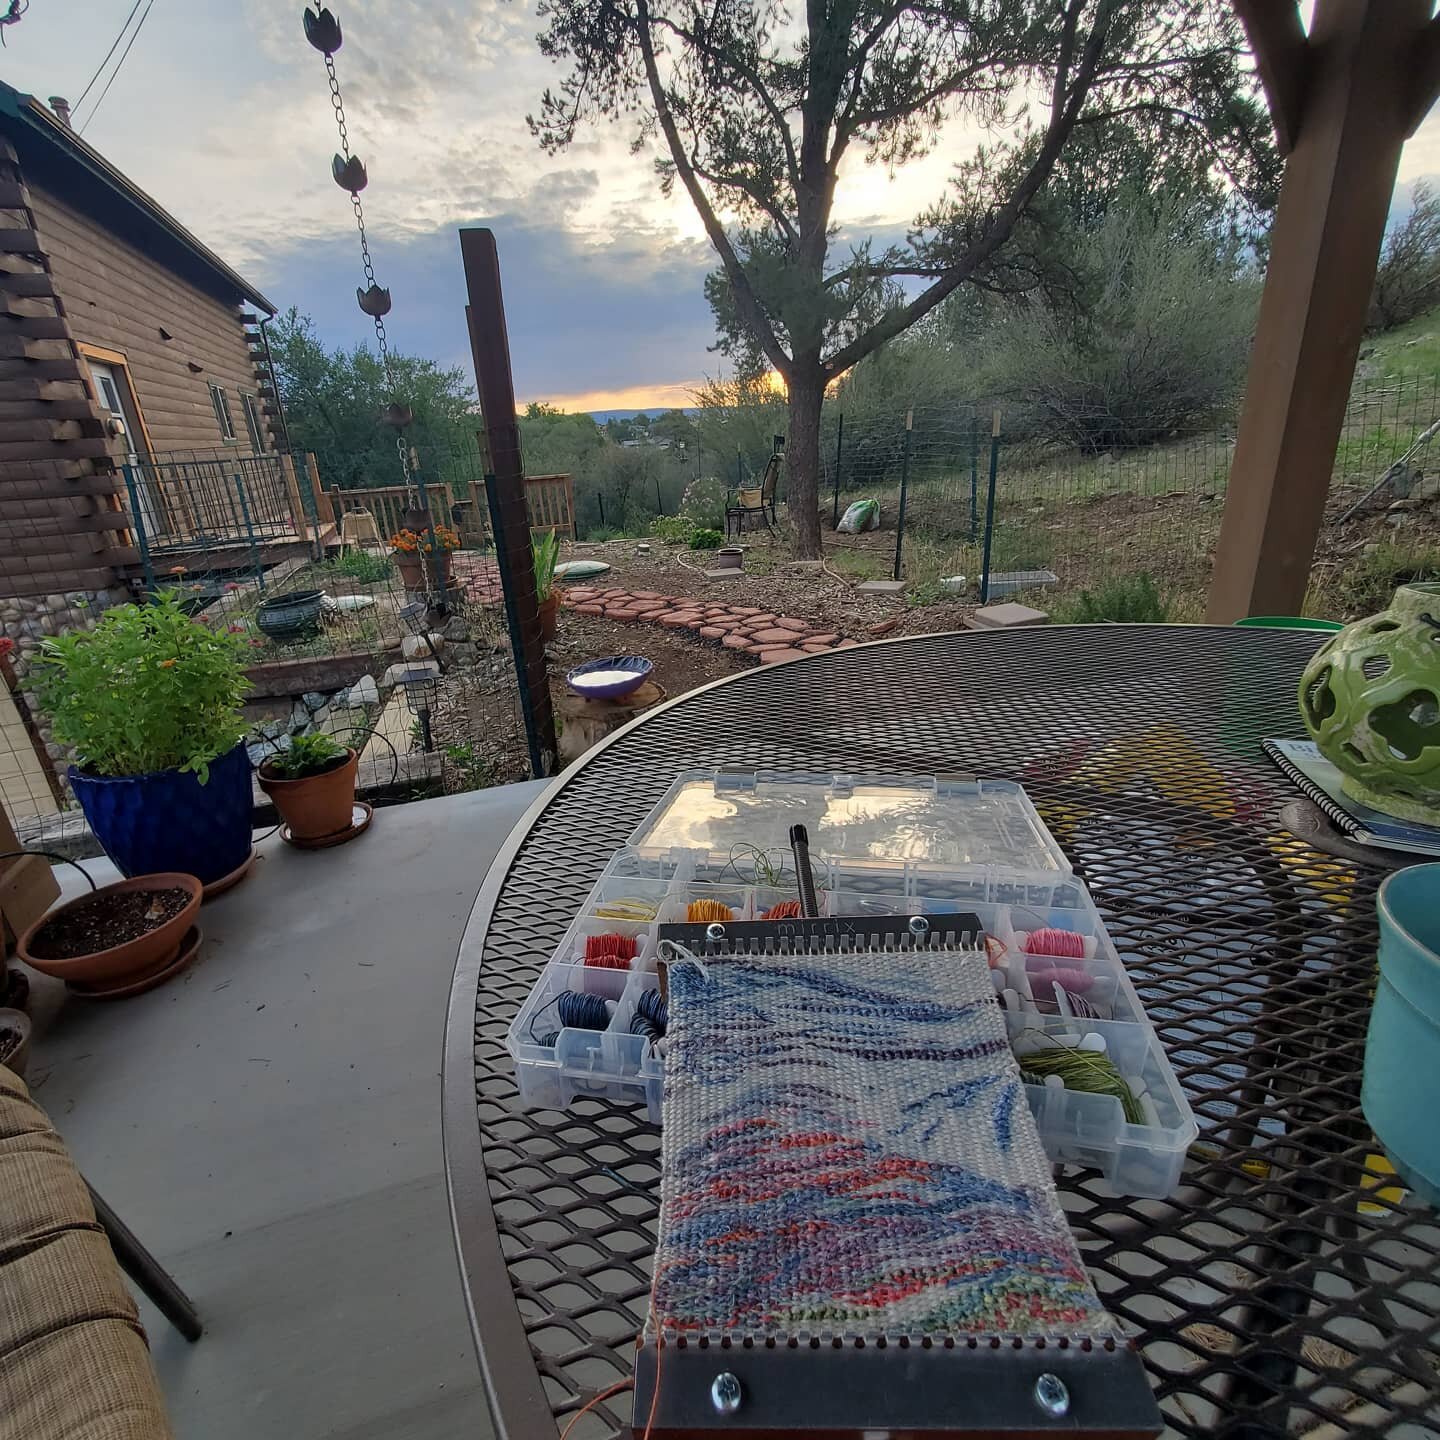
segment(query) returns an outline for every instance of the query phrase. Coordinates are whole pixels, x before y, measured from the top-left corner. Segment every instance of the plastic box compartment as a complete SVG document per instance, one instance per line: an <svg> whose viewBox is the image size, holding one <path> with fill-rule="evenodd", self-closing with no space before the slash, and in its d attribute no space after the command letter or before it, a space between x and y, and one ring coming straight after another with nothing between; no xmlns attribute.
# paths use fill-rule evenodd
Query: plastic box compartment
<svg viewBox="0 0 1440 1440"><path fill-rule="evenodd" d="M722 847L733 812L714 813L737 799L753 831L763 810L749 808L753 801L775 812L760 830L763 839L786 833L798 817L811 826L811 854L823 915L974 912L988 935L992 978L1014 1045L1098 1035L1140 1099L1145 1123L1128 1123L1116 1098L1028 1083L1025 1092L1051 1161L1096 1167L1119 1193L1160 1199L1173 1192L1198 1126L1125 968L1084 885L1072 874L1021 788L989 782L924 782L909 778L855 781L842 777L689 775L680 778L631 839L660 845L633 844L616 853L567 930L508 1033L522 1104L560 1109L581 1096L644 1104L653 1122L661 1122L664 1059L645 1037L629 1033L640 993L657 987L658 925L683 920L692 899L718 898L744 920L797 895L791 864L778 885L766 884ZM927 834L947 847L952 808L988 816L1007 859L1020 848L1039 868L936 862L933 845L918 845L912 806L929 816ZM876 805L877 794L902 816L897 850L926 852L884 856L882 832L867 818L862 854L829 854L818 844L812 817L841 800ZM611 1004L609 1022L599 1032L559 1027L555 997L568 988L601 995ZM618 932L636 936L640 950L628 971L583 965L585 936ZM1075 958L1026 954L1018 937L1047 927L1078 934L1085 953ZM600 917L596 908L629 897L658 906L650 921ZM1055 977L1071 980L1096 1014L1068 1016L1054 990ZM827 822L822 833L854 850L855 831ZM701 842L693 849L670 842L678 835Z"/></svg>

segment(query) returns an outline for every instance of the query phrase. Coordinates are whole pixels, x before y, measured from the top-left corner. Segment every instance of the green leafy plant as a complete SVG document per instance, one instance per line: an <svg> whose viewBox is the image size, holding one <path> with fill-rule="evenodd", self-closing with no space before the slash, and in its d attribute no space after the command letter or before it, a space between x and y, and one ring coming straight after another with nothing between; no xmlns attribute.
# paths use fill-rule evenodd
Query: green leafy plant
<svg viewBox="0 0 1440 1440"><path fill-rule="evenodd" d="M111 778L174 769L196 773L202 784L208 781L209 763L232 749L247 733L239 708L250 685L243 672L248 650L239 636L188 617L179 591L166 589L150 605L127 605L108 610L93 631L78 630L44 641L27 683L50 716L57 741L75 747L90 774Z"/></svg>
<svg viewBox="0 0 1440 1440"><path fill-rule="evenodd" d="M549 599L554 589L555 579L554 574L559 555L559 541L556 532L549 531L537 536L532 536L532 557L537 599L542 605Z"/></svg>
<svg viewBox="0 0 1440 1440"><path fill-rule="evenodd" d="M665 516L656 516L651 526L651 533L662 542L668 544L688 544L697 529L695 522L683 515Z"/></svg>
<svg viewBox="0 0 1440 1440"><path fill-rule="evenodd" d="M333 768L348 756L348 748L323 733L296 736L287 750L268 757L266 763L273 774L283 779L292 780L320 774Z"/></svg>
<svg viewBox="0 0 1440 1440"><path fill-rule="evenodd" d="M363 583L375 583L389 579L393 573L393 564L389 558L375 555L363 550L354 549L344 551L330 564L334 572Z"/></svg>
<svg viewBox="0 0 1440 1440"><path fill-rule="evenodd" d="M497 769L493 759L480 753L474 746L468 743L457 743L445 747L444 758L448 765L454 768L455 773L454 782L446 787L450 793L485 788L495 783Z"/></svg>
<svg viewBox="0 0 1440 1440"><path fill-rule="evenodd" d="M1070 623L1163 623L1169 619L1169 604L1157 591L1153 578L1146 572L1105 582L1094 591L1084 590L1073 600L1056 607L1055 619Z"/></svg>
<svg viewBox="0 0 1440 1440"><path fill-rule="evenodd" d="M692 551L713 550L720 548L724 542L724 537L720 531L707 528L700 528L693 531L689 538L689 547Z"/></svg>

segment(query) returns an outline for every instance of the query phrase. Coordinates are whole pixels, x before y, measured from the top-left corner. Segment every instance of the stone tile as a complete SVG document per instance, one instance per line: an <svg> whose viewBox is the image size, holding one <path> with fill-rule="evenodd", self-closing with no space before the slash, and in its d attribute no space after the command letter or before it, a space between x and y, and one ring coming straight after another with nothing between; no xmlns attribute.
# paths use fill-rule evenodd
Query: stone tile
<svg viewBox="0 0 1440 1440"><path fill-rule="evenodd" d="M797 638L795 632L788 629L774 626L748 630L751 639L758 645L793 645Z"/></svg>
<svg viewBox="0 0 1440 1440"><path fill-rule="evenodd" d="M855 648L860 642L850 638L846 638L839 641L832 649L837 650L848 648Z"/></svg>
<svg viewBox="0 0 1440 1440"><path fill-rule="evenodd" d="M579 603L573 607L577 613L602 617L605 613L605 607L602 603L591 602Z"/></svg>
<svg viewBox="0 0 1440 1440"><path fill-rule="evenodd" d="M650 617L668 628L686 628L700 625L703 621L703 616L697 611L669 611Z"/></svg>
<svg viewBox="0 0 1440 1440"><path fill-rule="evenodd" d="M774 623L777 628L798 632L807 631L811 629L809 622L793 617L778 617Z"/></svg>
<svg viewBox="0 0 1440 1440"><path fill-rule="evenodd" d="M833 645L837 641L842 638L838 632L809 633L804 637L806 642L826 642Z"/></svg>
<svg viewBox="0 0 1440 1440"><path fill-rule="evenodd" d="M826 653L833 647L830 641L820 642L806 640L801 643L800 648L807 653Z"/></svg>
<svg viewBox="0 0 1440 1440"><path fill-rule="evenodd" d="M799 649L784 647L768 648L760 652L760 659L762 664L770 664L805 658L805 652Z"/></svg>
<svg viewBox="0 0 1440 1440"><path fill-rule="evenodd" d="M751 642L743 633L732 632L725 635L722 643L725 647L740 650L751 650Z"/></svg>
<svg viewBox="0 0 1440 1440"><path fill-rule="evenodd" d="M639 600L658 600L667 598L662 596L657 592L643 590L632 592L633 598Z"/></svg>
<svg viewBox="0 0 1440 1440"><path fill-rule="evenodd" d="M722 639L727 635L727 631L713 625L702 625L698 632L702 637L710 639Z"/></svg>
<svg viewBox="0 0 1440 1440"><path fill-rule="evenodd" d="M756 617L761 616L763 612L759 609L754 607L734 606L730 606L729 609L732 614L740 616Z"/></svg>
<svg viewBox="0 0 1440 1440"><path fill-rule="evenodd" d="M857 586L857 590L863 593L889 595L898 595L904 592L904 581L886 580L868 580Z"/></svg>

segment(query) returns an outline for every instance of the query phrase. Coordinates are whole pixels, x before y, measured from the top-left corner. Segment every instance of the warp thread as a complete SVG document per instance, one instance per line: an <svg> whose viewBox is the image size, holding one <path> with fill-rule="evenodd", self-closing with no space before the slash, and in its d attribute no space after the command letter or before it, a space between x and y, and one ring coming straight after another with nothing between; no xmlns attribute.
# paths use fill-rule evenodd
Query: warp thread
<svg viewBox="0 0 1440 1440"><path fill-rule="evenodd" d="M664 1037L668 1021L667 1003L658 990L645 990L639 995L631 1025L631 1033L641 1035L652 1043Z"/></svg>

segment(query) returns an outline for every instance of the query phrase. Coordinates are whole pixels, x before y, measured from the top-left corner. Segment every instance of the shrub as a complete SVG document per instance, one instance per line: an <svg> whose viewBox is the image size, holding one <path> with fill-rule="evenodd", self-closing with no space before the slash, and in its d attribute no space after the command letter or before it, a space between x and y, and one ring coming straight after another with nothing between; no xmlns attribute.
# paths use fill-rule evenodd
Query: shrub
<svg viewBox="0 0 1440 1440"><path fill-rule="evenodd" d="M1107 581L1093 591L1084 590L1074 599L1057 606L1055 618L1066 623L1164 623L1169 617L1169 604L1158 592L1153 579L1148 572Z"/></svg>
<svg viewBox="0 0 1440 1440"><path fill-rule="evenodd" d="M685 489L678 512L694 526L713 528L723 527L725 510L730 493L724 481L714 475L694 478Z"/></svg>
<svg viewBox="0 0 1440 1440"><path fill-rule="evenodd" d="M1370 329L1381 331L1393 329L1424 313L1440 299L1440 200L1425 182L1415 184L1411 212L1403 223L1391 230L1386 239L1376 276L1369 319Z"/></svg>
<svg viewBox="0 0 1440 1440"><path fill-rule="evenodd" d="M724 536L720 531L708 528L698 528L689 536L689 547L692 551L713 550L720 548L724 542Z"/></svg>
<svg viewBox="0 0 1440 1440"><path fill-rule="evenodd" d="M1076 309L1052 306L1040 298L1026 301L992 332L991 379L998 390L1028 409L1037 434L1093 453L1150 444L1202 429L1233 408L1246 366L1256 310L1257 288L1253 278L1240 274L1209 232L1186 233L1180 218L1163 210L1157 215L1118 209L1081 245L1081 264L1094 292Z"/></svg>
<svg viewBox="0 0 1440 1440"><path fill-rule="evenodd" d="M90 773L109 778L173 769L196 772L202 784L208 780L209 762L230 751L246 734L239 706L250 685L244 674L246 651L242 638L188 617L177 590L162 591L150 605L124 605L107 611L93 631L77 630L43 642L27 682L51 718L58 742L75 747Z"/></svg>
<svg viewBox="0 0 1440 1440"><path fill-rule="evenodd" d="M324 734L317 733L295 737L287 750L268 757L266 763L272 773L283 779L292 780L320 774L332 769L349 755L348 748Z"/></svg>
<svg viewBox="0 0 1440 1440"><path fill-rule="evenodd" d="M393 564L388 558L371 554L363 550L345 550L331 562L331 567L336 573L363 583L374 583L389 579L393 573Z"/></svg>
<svg viewBox="0 0 1440 1440"><path fill-rule="evenodd" d="M694 522L682 515L659 516L652 522L651 533L665 544L688 544L697 527Z"/></svg>

